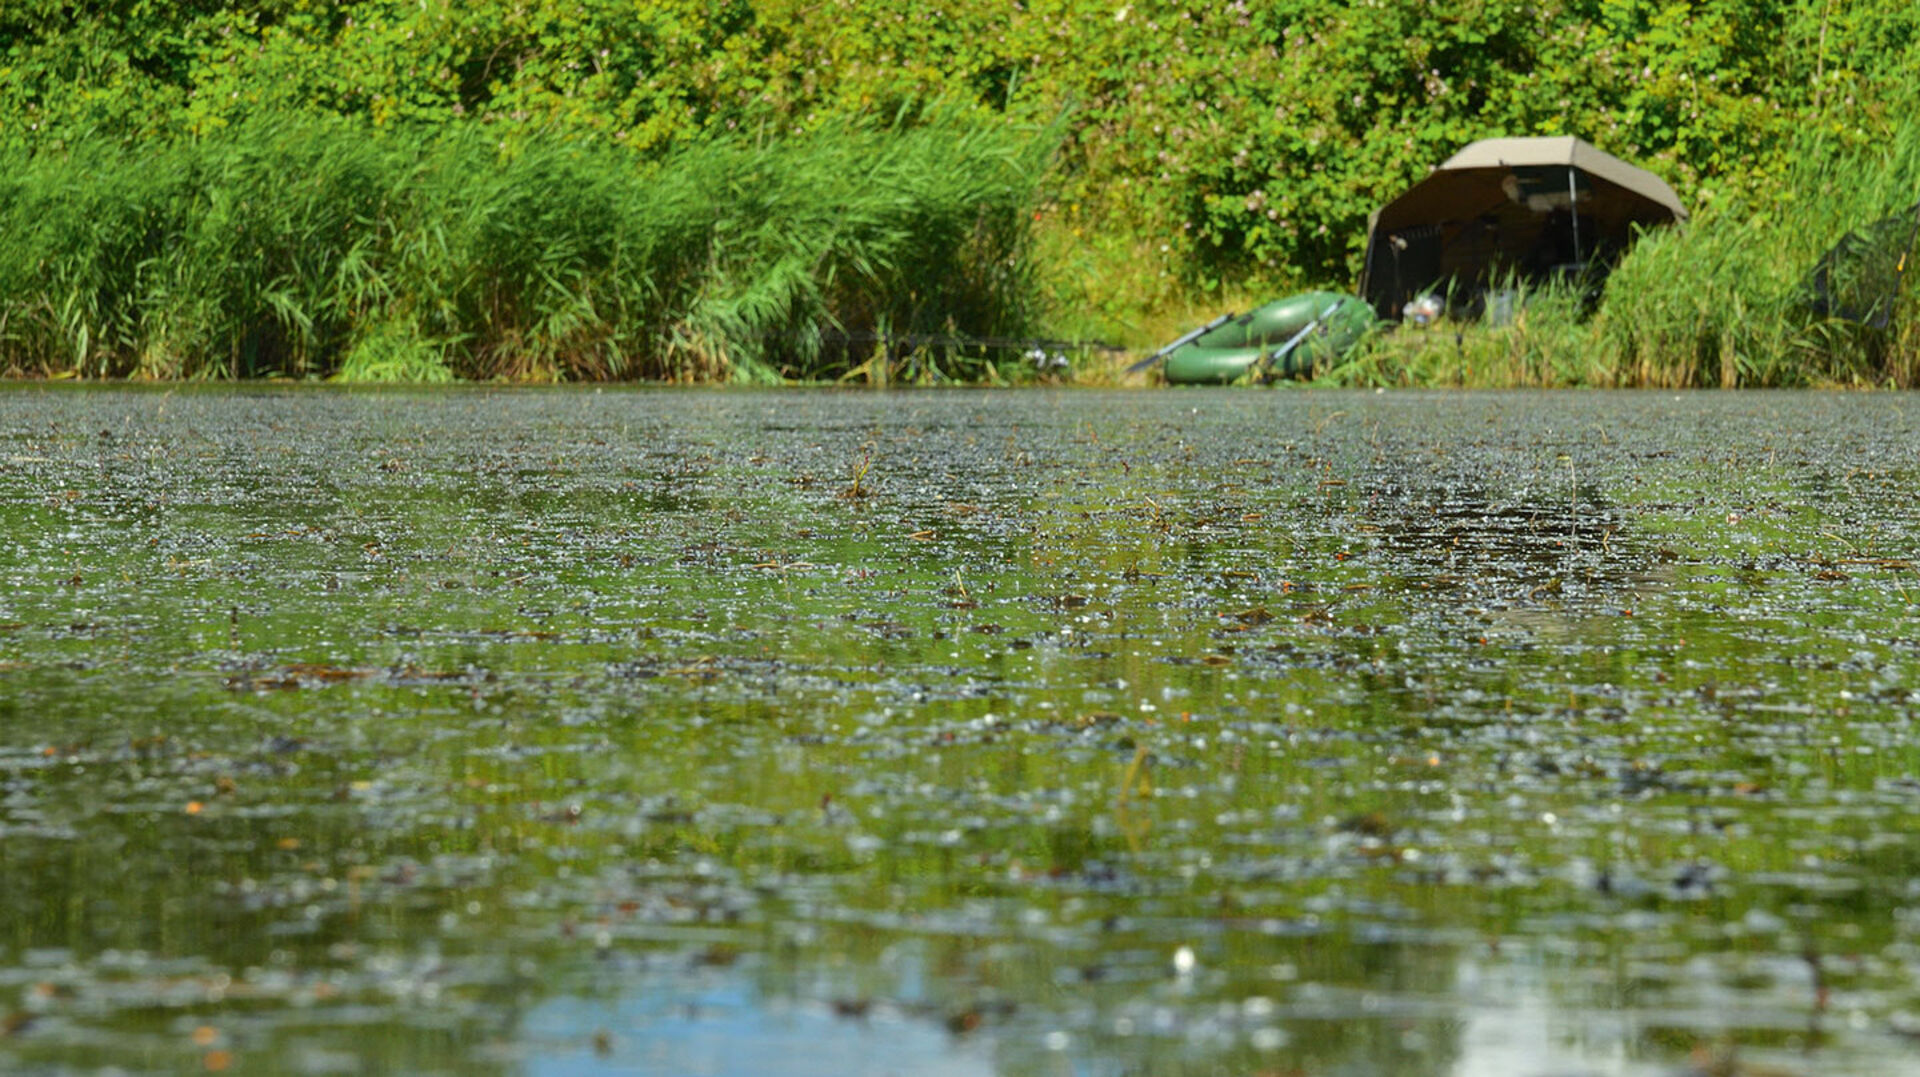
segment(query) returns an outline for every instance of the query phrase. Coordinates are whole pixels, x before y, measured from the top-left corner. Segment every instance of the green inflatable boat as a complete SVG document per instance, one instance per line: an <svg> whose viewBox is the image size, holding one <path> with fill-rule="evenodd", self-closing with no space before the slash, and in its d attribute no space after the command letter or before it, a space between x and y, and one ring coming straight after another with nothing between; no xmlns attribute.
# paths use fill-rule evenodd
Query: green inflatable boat
<svg viewBox="0 0 1920 1077"><path fill-rule="evenodd" d="M1308 377L1316 364L1333 360L1354 346L1376 323L1372 308L1356 296L1315 290L1278 300L1237 316L1227 315L1182 337L1141 362L1136 369L1163 360L1165 380L1173 384L1227 384L1250 377Z"/></svg>

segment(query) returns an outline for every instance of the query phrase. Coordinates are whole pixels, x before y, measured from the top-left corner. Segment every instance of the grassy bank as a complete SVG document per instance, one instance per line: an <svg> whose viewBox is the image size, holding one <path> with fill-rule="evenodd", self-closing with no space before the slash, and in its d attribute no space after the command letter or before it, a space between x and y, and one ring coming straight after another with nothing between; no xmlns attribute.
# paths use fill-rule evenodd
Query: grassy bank
<svg viewBox="0 0 1920 1077"><path fill-rule="evenodd" d="M1311 288L1350 286L1359 270L1368 214L1469 141L1494 135L1576 134L1671 181L1695 216L1685 232L1656 237L1619 268L1598 317L1536 301L1511 328L1390 337L1331 378L1365 383L1678 384L1912 383L1912 336L1868 333L1800 318L1786 296L1827 242L1917 196L1887 156L1911 155L1920 7L1883 4L1733 0L1355 5L1331 0L1196 5L1164 0L961 0L914 11L880 0L794 4L757 0L321 0L80 5L30 1L0 13L0 374L588 378L997 377L988 355L935 344L910 356L877 348L876 339L1045 336L1150 348L1220 311ZM1099 354L1087 354L1076 379L1111 377Z"/></svg>
<svg viewBox="0 0 1920 1077"><path fill-rule="evenodd" d="M992 380L1032 375L1016 349L986 350L952 343L963 338L1107 338L1142 352L1225 309L1247 309L1278 294L1253 282L1198 290L1155 268L1139 239L1047 194L1060 128L1029 130L966 112L909 109L888 125L837 124L779 137L718 136L653 156L605 142L528 138L498 143L476 126L374 128L340 116L246 123L203 136L137 146L111 139L81 140L54 152L0 149L0 373L22 376L178 378L275 377L375 380ZM1319 378L1332 386L1920 386L1920 286L1908 279L1885 329L1813 312L1807 282L1822 253L1844 234L1920 201L1920 126L1903 122L1874 144L1809 132L1771 195L1719 200L1685 226L1647 234L1614 271L1597 311L1554 290L1525 295L1511 323L1384 331ZM1075 381L1122 382L1112 355L1075 353Z"/></svg>
<svg viewBox="0 0 1920 1077"><path fill-rule="evenodd" d="M831 125L785 139L711 138L653 160L616 146L554 139L497 143L480 127L404 127L382 130L341 118L241 124L201 138L132 146L111 139L81 140L58 151L0 153L0 369L14 375L161 378L288 376L375 380L620 378L753 379L830 377L867 361L883 333L1016 335L1030 330L1036 314L1028 251L1032 199L1050 144L1031 132L936 113L909 113L890 126ZM934 349L915 358L923 376L979 377L982 359Z"/></svg>

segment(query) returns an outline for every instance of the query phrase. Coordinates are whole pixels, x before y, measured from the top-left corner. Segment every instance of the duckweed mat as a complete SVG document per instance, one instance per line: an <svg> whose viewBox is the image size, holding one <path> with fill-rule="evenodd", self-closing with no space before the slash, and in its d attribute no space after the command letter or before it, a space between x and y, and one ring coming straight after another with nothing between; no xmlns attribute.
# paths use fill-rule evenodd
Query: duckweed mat
<svg viewBox="0 0 1920 1077"><path fill-rule="evenodd" d="M16 1073L1355 1074L1894 1073L1920 1068L1920 772L1917 768L1920 425L1907 395L1138 392L164 389L23 385L0 393L0 1069Z"/></svg>

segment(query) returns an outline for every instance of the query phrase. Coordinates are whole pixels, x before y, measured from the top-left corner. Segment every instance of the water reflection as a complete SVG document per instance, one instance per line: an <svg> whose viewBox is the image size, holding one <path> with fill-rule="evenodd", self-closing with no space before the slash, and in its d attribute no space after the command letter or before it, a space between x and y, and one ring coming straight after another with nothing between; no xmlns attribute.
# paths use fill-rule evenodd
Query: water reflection
<svg viewBox="0 0 1920 1077"><path fill-rule="evenodd" d="M163 391L8 388L0 399L0 1070L245 1068L261 1072L1672 1073L1690 1066L1892 1072L1910 1063L1915 993L1916 741L1911 421L1898 397L1223 393L1131 394Z"/></svg>
<svg viewBox="0 0 1920 1077"><path fill-rule="evenodd" d="M704 990L690 990L683 975L624 978L621 992L610 998L572 997L556 998L528 1014L517 1032L529 1049L524 1072L555 1075L641 1072L722 1077L775 1073L832 1077L910 1072L965 1077L998 1072L990 1038L955 1037L920 1015L860 1003L768 998L722 978Z"/></svg>

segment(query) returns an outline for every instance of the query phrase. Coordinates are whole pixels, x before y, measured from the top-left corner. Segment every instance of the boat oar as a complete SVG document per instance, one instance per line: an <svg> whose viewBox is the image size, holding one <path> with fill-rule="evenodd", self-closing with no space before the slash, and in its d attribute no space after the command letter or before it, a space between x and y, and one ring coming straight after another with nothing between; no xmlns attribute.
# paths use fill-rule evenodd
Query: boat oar
<svg viewBox="0 0 1920 1077"><path fill-rule="evenodd" d="M1263 377L1269 373L1274 363L1286 357L1319 325L1334 314L1344 301L1346 297L1341 297L1328 305L1323 311L1292 337L1262 358Z"/></svg>
<svg viewBox="0 0 1920 1077"><path fill-rule="evenodd" d="M1181 347L1231 320L1234 316L1233 311L1220 316L1203 326L1191 331L1127 368L1125 374L1132 374L1146 369Z"/></svg>

